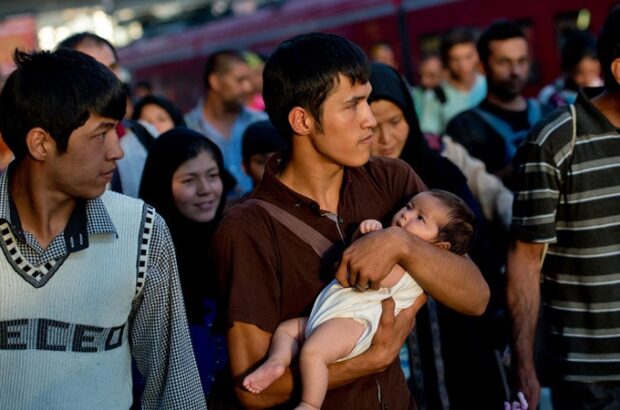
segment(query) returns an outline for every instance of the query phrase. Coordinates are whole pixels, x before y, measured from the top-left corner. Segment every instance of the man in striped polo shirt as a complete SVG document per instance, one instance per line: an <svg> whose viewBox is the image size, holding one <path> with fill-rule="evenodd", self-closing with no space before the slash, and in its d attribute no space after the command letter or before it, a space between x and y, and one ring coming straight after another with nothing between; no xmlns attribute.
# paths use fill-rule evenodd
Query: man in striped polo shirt
<svg viewBox="0 0 620 410"><path fill-rule="evenodd" d="M540 384L534 363L534 342L541 301L544 308L544 367L556 409L620 409L620 221L620 58L620 8L616 7L607 18L598 42L598 50L605 78L605 92L591 100L581 93L574 106L552 114L534 128L515 158L516 186L512 228L514 240L508 255L507 302L512 318L513 354L516 388L523 392L531 407L536 409L540 396Z"/></svg>

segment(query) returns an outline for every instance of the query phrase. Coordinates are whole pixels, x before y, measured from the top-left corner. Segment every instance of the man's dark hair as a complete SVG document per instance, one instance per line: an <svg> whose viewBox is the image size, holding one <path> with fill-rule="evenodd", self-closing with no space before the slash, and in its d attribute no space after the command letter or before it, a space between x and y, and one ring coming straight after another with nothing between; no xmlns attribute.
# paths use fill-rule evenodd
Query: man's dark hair
<svg viewBox="0 0 620 410"><path fill-rule="evenodd" d="M205 64L203 72L203 83L206 89L210 89L209 76L214 73L223 74L228 71L232 63L240 63L247 64L244 54L240 50L230 49L224 49L212 53L208 58Z"/></svg>
<svg viewBox="0 0 620 410"><path fill-rule="evenodd" d="M447 66L449 62L449 53L452 48L457 45L464 44L471 44L475 46L475 40L473 32L467 28L457 28L448 32L441 37L440 48L440 56L444 66Z"/></svg>
<svg viewBox="0 0 620 410"><path fill-rule="evenodd" d="M612 72L611 65L616 58L620 58L620 6L614 7L606 19L598 39L597 46L598 56L601 64L601 68L605 83L605 87L607 91L612 92L620 91L620 85L617 81Z"/></svg>
<svg viewBox="0 0 620 410"><path fill-rule="evenodd" d="M350 41L337 35L321 33L310 33L297 36L281 43L266 63L263 75L264 82L263 94L268 115L281 136L288 140L292 137L293 131L288 119L289 113L294 107L299 106L309 111L320 128L323 103L332 90L337 86L340 74L350 80L352 84L366 84L370 79L370 64L364 52L356 45Z"/></svg>
<svg viewBox="0 0 620 410"><path fill-rule="evenodd" d="M483 31L478 40L477 45L478 54L483 65L487 66L490 53L489 44L493 41L501 41L516 38L522 38L527 41L527 39L521 28L513 22L506 20L499 20L494 22L487 28Z"/></svg>
<svg viewBox="0 0 620 410"><path fill-rule="evenodd" d="M451 244L450 251L460 255L466 254L471 248L475 231L475 215L463 200L454 194L443 190L433 189L428 192L433 196L438 199L449 209L448 222L446 225L439 227L439 231L436 242L447 242Z"/></svg>
<svg viewBox="0 0 620 410"><path fill-rule="evenodd" d="M574 71L582 60L587 57L594 59L598 59L598 56L596 48L596 39L588 32L577 30L568 30L565 35L565 41L561 51L561 67L563 72L567 74L572 75Z"/></svg>
<svg viewBox="0 0 620 410"><path fill-rule="evenodd" d="M110 48L113 54L116 61L118 61L118 57L117 52L114 46L109 41L104 38L97 35L91 32L80 32L82 33L77 33L70 36L65 39L58 44L57 49L64 48L75 50L76 48L85 43L88 44L94 44L100 46L106 46Z"/></svg>
<svg viewBox="0 0 620 410"><path fill-rule="evenodd" d="M28 53L16 50L14 60L17 67L7 80L0 94L0 133L18 161L27 154L26 136L31 129L39 127L47 131L56 142L60 152L65 152L72 132L84 124L92 114L121 121L125 113L126 103L126 95L123 85L109 69L88 55L65 48L52 52L45 51Z"/></svg>

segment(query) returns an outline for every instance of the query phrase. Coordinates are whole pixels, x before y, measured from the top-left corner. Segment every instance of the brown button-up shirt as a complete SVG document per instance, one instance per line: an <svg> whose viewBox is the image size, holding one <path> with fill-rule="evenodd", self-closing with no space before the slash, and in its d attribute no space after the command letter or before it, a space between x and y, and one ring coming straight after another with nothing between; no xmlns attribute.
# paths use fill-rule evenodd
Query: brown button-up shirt
<svg viewBox="0 0 620 410"><path fill-rule="evenodd" d="M372 218L384 221L387 227L392 214L418 192L426 189L425 185L404 161L381 158L373 158L363 167L345 169L337 214L321 210L316 202L289 189L277 177L282 161L273 157L269 162L263 179L251 197L273 203L312 227L333 242L336 258L332 263L325 263L308 244L255 203L242 203L232 208L223 220L214 237L212 250L229 325L236 321L255 325L272 334L280 322L296 317L309 315L315 298L332 278L342 253L362 220ZM328 391L322 409L409 409L414 407L397 358L386 370L378 374L361 378L347 385Z"/></svg>

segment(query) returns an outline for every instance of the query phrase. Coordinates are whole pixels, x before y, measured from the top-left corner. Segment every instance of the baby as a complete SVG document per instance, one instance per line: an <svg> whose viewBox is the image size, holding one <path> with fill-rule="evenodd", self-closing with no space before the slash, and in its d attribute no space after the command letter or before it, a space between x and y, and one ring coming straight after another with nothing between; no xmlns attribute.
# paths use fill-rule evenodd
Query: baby
<svg viewBox="0 0 620 410"><path fill-rule="evenodd" d="M352 358L368 349L379 324L382 311L382 300L392 297L395 302L395 316L401 310L410 307L423 290L401 266L395 265L388 275L382 280L380 289L376 291L360 292L353 288L344 288L334 280L317 297L309 318L295 318L282 322L274 332L267 360L243 380L244 387L251 392L260 393L283 374L302 343L299 361L302 381L302 400L296 409L319 409L324 400L328 385L328 365L334 362ZM418 193L393 218L392 223L439 247L463 255L469 250L474 232L474 214L460 198L446 191L431 190ZM360 223L359 231L363 234L382 229L381 222L370 219Z"/></svg>

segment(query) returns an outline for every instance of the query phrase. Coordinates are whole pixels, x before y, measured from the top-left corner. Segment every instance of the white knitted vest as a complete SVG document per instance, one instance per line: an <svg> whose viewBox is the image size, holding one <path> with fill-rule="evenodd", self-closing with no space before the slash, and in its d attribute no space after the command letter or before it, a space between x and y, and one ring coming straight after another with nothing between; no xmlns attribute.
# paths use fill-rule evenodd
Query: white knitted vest
<svg viewBox="0 0 620 410"><path fill-rule="evenodd" d="M0 255L0 409L128 409L132 402L132 388L128 320L134 298L144 282L150 237L154 215L150 207L145 207L143 202L107 191L102 198L117 231L118 238L113 234L90 235L88 248L71 254L64 260L46 264L42 267L32 267L22 258L12 242L10 230L0 225L1 240L3 251ZM35 287L25 279L24 275L37 276L36 270L41 274L53 274L43 286Z"/></svg>

